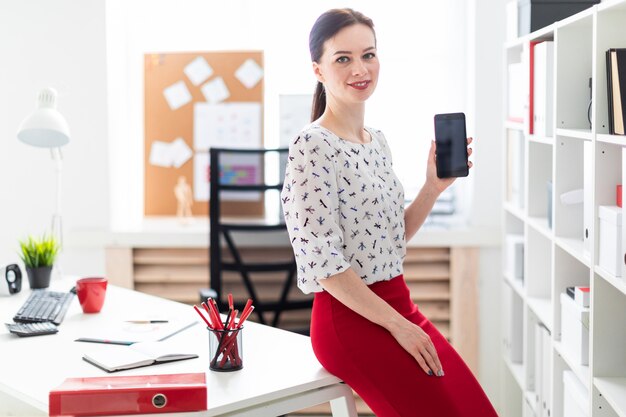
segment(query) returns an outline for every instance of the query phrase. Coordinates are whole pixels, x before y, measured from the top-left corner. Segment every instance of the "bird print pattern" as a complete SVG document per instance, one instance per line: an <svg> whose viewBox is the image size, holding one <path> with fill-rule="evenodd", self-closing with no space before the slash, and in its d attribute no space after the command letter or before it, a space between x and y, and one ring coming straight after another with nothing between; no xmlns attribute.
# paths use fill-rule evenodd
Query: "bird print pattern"
<svg viewBox="0 0 626 417"><path fill-rule="evenodd" d="M297 264L297 285L305 293L318 292L323 290L318 281L352 268L366 284L390 279L402 273L402 263L406 253L404 214L404 190L392 168L391 154L382 132L368 128L372 141L364 144L353 143L340 138L320 125L313 123L305 128L290 144L284 183L281 195L284 216Z"/></svg>

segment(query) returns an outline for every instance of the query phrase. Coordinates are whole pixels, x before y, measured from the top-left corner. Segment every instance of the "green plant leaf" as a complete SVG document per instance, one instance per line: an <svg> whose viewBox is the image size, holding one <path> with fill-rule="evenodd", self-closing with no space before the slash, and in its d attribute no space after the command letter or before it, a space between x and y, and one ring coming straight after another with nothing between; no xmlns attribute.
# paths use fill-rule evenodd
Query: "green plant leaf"
<svg viewBox="0 0 626 417"><path fill-rule="evenodd" d="M59 244L54 237L44 234L39 238L28 236L27 241L19 241L21 251L20 256L26 267L33 268L52 266L60 249Z"/></svg>

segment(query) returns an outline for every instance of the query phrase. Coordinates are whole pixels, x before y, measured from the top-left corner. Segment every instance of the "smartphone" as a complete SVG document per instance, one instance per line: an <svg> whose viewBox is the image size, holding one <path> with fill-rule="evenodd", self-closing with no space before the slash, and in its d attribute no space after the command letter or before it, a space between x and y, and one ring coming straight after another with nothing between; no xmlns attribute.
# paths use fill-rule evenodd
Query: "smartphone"
<svg viewBox="0 0 626 417"><path fill-rule="evenodd" d="M447 114L438 114L434 116L436 151L436 161L437 175L439 178L462 177L468 176L469 172L468 163L466 126L464 113L449 113Z"/></svg>

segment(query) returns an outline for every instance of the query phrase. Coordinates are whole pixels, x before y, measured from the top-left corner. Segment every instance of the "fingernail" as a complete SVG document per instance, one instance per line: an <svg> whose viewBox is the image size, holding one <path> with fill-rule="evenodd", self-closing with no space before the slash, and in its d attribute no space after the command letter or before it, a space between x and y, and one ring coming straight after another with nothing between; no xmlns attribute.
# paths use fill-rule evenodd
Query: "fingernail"
<svg viewBox="0 0 626 417"><path fill-rule="evenodd" d="M438 375L439 377L443 377L445 374L443 370L439 370L441 371L438 371Z"/></svg>
<svg viewBox="0 0 626 417"><path fill-rule="evenodd" d="M428 370L428 375L430 376L434 375L433 374L432 370Z"/></svg>

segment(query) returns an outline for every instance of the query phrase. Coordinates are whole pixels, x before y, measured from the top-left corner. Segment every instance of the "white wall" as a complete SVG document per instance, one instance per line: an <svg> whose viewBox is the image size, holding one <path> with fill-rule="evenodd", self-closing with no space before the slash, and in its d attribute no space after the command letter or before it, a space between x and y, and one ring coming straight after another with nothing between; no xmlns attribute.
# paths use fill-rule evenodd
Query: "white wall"
<svg viewBox="0 0 626 417"><path fill-rule="evenodd" d="M474 148L475 178L470 223L479 229L484 228L501 230L502 152L504 111L503 106L503 80L505 28L505 5L508 0L471 0L468 4L469 27L468 52L469 58L467 84L469 89L468 93L471 103L468 107L473 109L473 128L475 140ZM503 365L501 349L500 300L502 280L501 252L499 247L481 249L479 278L480 328L480 353L479 362L481 383L497 408L501 409L502 394L500 380Z"/></svg>
<svg viewBox="0 0 626 417"><path fill-rule="evenodd" d="M105 31L104 0L1 0L0 5L0 139L0 263L17 262L18 240L30 233L41 234L49 229L55 201L55 186L54 165L47 150L27 146L16 139L18 125L36 106L36 97L41 88L51 86L59 92L58 108L67 119L73 139L64 149L62 212L65 230L82 229L108 229L109 216ZM104 273L102 249L71 248L66 246L61 261L63 272L81 274Z"/></svg>
<svg viewBox="0 0 626 417"><path fill-rule="evenodd" d="M278 145L279 131L279 94L312 94L316 81L312 73L308 44L309 31L318 15L332 7L353 7L374 19L377 36L381 73L377 91L369 102L366 117L366 124L383 129L392 147L395 168L407 191L407 196L414 196L424 180L426 158L433 132L433 115L438 112L463 111L466 104L466 13L464 0L450 0L422 3L370 0L348 0L339 5L334 0L325 0L298 2L283 0L250 1L246 0L215 1L197 0L108 0L108 25L110 39L115 45L110 48L111 95L110 100L112 163L118 169L112 184L112 222L114 228L128 228L139 222L143 211L142 185L143 181L143 54L157 52L229 50L263 50L265 73L264 124L265 144Z"/></svg>

